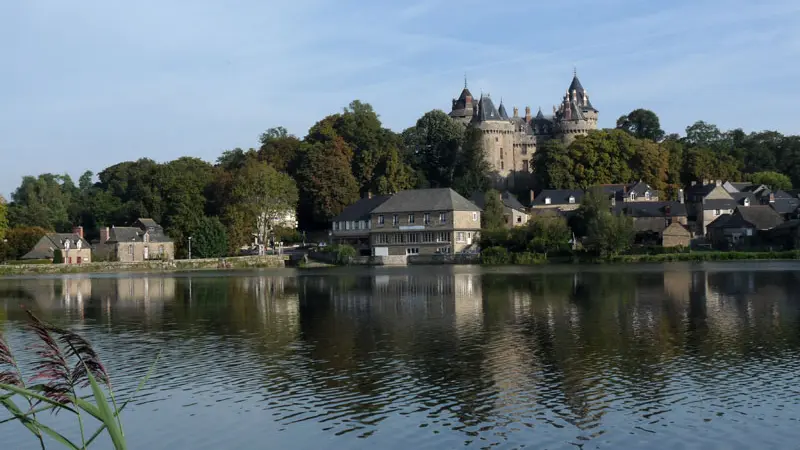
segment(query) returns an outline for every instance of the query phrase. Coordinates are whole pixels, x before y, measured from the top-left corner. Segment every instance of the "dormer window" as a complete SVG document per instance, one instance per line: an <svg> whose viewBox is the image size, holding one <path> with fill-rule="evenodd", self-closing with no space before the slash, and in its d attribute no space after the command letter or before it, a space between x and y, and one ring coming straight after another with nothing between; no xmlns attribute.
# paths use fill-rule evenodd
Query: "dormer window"
<svg viewBox="0 0 800 450"><path fill-rule="evenodd" d="M570 196L568 199L568 201L570 204L574 204L575 202L575 198L574 196Z"/></svg>
<svg viewBox="0 0 800 450"><path fill-rule="evenodd" d="M636 199L637 197L635 192L631 192L629 197L631 201L637 200Z"/></svg>
<svg viewBox="0 0 800 450"><path fill-rule="evenodd" d="M645 194L645 198L646 200L650 200L651 198L651 193L648 191L646 191Z"/></svg>
<svg viewBox="0 0 800 450"><path fill-rule="evenodd" d="M545 203L546 205L550 205L551 203L551 199L550 197L546 197L545 199Z"/></svg>
<svg viewBox="0 0 800 450"><path fill-rule="evenodd" d="M743 203L746 207L750 206L750 200L749 198L745 198Z"/></svg>

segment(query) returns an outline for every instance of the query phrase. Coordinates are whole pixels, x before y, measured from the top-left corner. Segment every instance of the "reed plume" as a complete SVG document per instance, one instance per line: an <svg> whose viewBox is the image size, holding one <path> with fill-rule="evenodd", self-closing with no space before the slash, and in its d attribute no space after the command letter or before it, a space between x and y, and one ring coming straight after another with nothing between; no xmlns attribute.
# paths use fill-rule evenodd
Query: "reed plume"
<svg viewBox="0 0 800 450"><path fill-rule="evenodd" d="M18 386L24 386L20 376L20 372L12 353L2 333L0 333L0 383Z"/></svg>

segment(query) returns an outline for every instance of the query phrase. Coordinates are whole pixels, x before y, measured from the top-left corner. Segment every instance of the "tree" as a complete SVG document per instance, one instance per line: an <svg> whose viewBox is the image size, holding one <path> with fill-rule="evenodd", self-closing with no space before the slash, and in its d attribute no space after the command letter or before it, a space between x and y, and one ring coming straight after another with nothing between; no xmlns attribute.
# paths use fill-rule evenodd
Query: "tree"
<svg viewBox="0 0 800 450"><path fill-rule="evenodd" d="M417 122L413 130L404 130L404 136L407 140L412 157L412 166L422 174L423 178L430 187L452 187L454 175L464 134L463 126L456 122L441 110L433 110L422 116Z"/></svg>
<svg viewBox="0 0 800 450"><path fill-rule="evenodd" d="M738 180L742 177L739 168L739 163L732 155L716 153L706 148L691 148L685 154L684 160L683 177L684 181L716 179L725 180Z"/></svg>
<svg viewBox="0 0 800 450"><path fill-rule="evenodd" d="M660 121L657 115L652 111L644 109L636 109L628 114L619 118L617 122L617 128L627 132L637 138L642 139L650 140L654 142L660 142L666 133L660 128Z"/></svg>
<svg viewBox="0 0 800 450"><path fill-rule="evenodd" d="M288 175L277 171L265 163L256 161L249 161L243 168L237 171L231 185L224 217L228 225L230 243L236 246L240 246L247 243L251 234L256 234L262 244L268 242L273 230L283 219L287 213L295 213L297 209L298 197L297 185Z"/></svg>
<svg viewBox="0 0 800 450"><path fill-rule="evenodd" d="M40 239L49 232L42 227L19 227L9 229L6 234L7 246L7 258L10 260L18 260L24 255L33 249Z"/></svg>
<svg viewBox="0 0 800 450"><path fill-rule="evenodd" d="M483 144L483 137L482 133L478 128L470 126L466 128L464 141L458 159L454 172L454 177L453 188L458 192L464 196L469 196L475 192L484 192L491 187L491 183L490 174L491 168L484 151Z"/></svg>
<svg viewBox="0 0 800 450"><path fill-rule="evenodd" d="M723 135L717 126L703 121L698 121L686 128L686 135L685 140L691 147L699 147L712 148L718 145L722 140Z"/></svg>
<svg viewBox="0 0 800 450"><path fill-rule="evenodd" d="M55 249L53 253L53 264L62 264L65 262L62 250L60 249Z"/></svg>
<svg viewBox="0 0 800 450"><path fill-rule="evenodd" d="M143 158L136 161L130 161L117 164L105 169L98 174L99 181L97 186L118 199L121 204L120 209L114 213L114 223L128 224L139 218L151 218L158 222L162 222L165 207L160 186L161 178L159 173L160 165L152 160Z"/></svg>
<svg viewBox="0 0 800 450"><path fill-rule="evenodd" d="M257 153L257 158L261 161L265 162L277 170L294 176L296 172L302 146L302 142L294 136L288 134L285 128L281 127L268 129L260 138L261 146Z"/></svg>
<svg viewBox="0 0 800 450"><path fill-rule="evenodd" d="M787 176L778 172L768 171L763 172L759 172L749 175L749 180L755 184L763 184L768 186L772 191L783 190L787 190L792 189L792 180Z"/></svg>
<svg viewBox="0 0 800 450"><path fill-rule="evenodd" d="M409 166L403 162L400 152L395 147L387 151L376 171L379 175L377 179L377 194L383 195L396 193L400 191L414 188L415 184L415 178L414 174Z"/></svg>
<svg viewBox="0 0 800 450"><path fill-rule="evenodd" d="M332 218L339 214L345 208L359 199L359 190L357 181L351 172L350 162L352 154L352 150L342 138L338 136L331 140L308 145L303 152L303 158L296 177L300 194L299 218L302 225L310 228L321 229L327 228Z"/></svg>
<svg viewBox="0 0 800 450"><path fill-rule="evenodd" d="M14 227L37 226L52 230L65 231L70 231L72 227L69 215L69 209L76 189L69 176L65 175L48 174L36 176L24 176L21 184L12 195L12 203L9 207L8 214L9 225Z"/></svg>
<svg viewBox="0 0 800 450"><path fill-rule="evenodd" d="M226 256L228 249L228 241L226 229L220 220L216 217L202 217L194 226L190 233L193 243L192 248L193 254L200 258L213 258Z"/></svg>
<svg viewBox="0 0 800 450"><path fill-rule="evenodd" d="M567 147L559 140L551 140L544 143L533 156L533 164L534 184L539 189L563 189L574 188L576 184L572 173L573 161L569 155Z"/></svg>
<svg viewBox="0 0 800 450"><path fill-rule="evenodd" d="M489 190L484 194L485 202L484 209L481 215L482 229L492 231L503 229L506 224L504 206L502 201L500 192L493 190Z"/></svg>
<svg viewBox="0 0 800 450"><path fill-rule="evenodd" d="M602 211L594 218L589 222L588 231L587 248L602 256L614 256L626 250L632 246L635 236L635 231L633 227L633 219L624 215L614 215L608 211Z"/></svg>
<svg viewBox="0 0 800 450"><path fill-rule="evenodd" d="M7 203L5 199L1 194L0 196L0 242L2 242L5 237L6 233L8 229L8 220L7 211L8 207Z"/></svg>
<svg viewBox="0 0 800 450"><path fill-rule="evenodd" d="M252 148L246 151L240 148L234 148L236 149L224 151L222 155L217 160L217 166L220 166L223 170L232 171L242 168L248 161L258 159L258 153Z"/></svg>
<svg viewBox="0 0 800 450"><path fill-rule="evenodd" d="M527 227L529 231L530 237L528 244L528 249L534 252L546 255L551 252L567 249L569 248L569 242L572 237L572 232L569 227L565 218L561 216L553 215L555 216L540 216L533 219L528 223Z"/></svg>
<svg viewBox="0 0 800 450"><path fill-rule="evenodd" d="M597 217L603 213L610 211L611 205L609 196L602 188L594 187L587 191L582 199L579 207L574 216L570 220L570 226L573 232L579 237L583 237L589 235L590 224L596 221Z"/></svg>

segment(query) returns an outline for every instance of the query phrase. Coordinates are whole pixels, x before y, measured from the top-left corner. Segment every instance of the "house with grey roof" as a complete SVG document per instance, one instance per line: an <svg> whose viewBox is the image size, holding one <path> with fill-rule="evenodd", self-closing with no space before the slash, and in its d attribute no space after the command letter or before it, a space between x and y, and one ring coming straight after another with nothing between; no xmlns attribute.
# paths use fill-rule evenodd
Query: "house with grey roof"
<svg viewBox="0 0 800 450"><path fill-rule="evenodd" d="M98 258L106 260L125 262L132 262L150 260L174 260L174 242L164 231L162 226L152 219L148 218L140 218L130 226L122 227L113 226L101 228L99 241L95 245L95 252Z"/></svg>
<svg viewBox="0 0 800 450"><path fill-rule="evenodd" d="M607 193L613 202L658 202L660 198L658 191L643 181L639 180L638 182L619 184L609 184L597 186Z"/></svg>
<svg viewBox="0 0 800 450"><path fill-rule="evenodd" d="M576 210L580 205L582 199L585 194L583 190L555 189L548 189L540 191L537 195L532 194L531 209L532 214L540 213L543 211L553 211L563 213Z"/></svg>
<svg viewBox="0 0 800 450"><path fill-rule="evenodd" d="M82 227L78 227L71 233L48 233L41 237L30 251L21 257L22 260L54 260L56 252L60 252L63 259L63 264L80 264L92 262L91 245L84 239Z"/></svg>
<svg viewBox="0 0 800 450"><path fill-rule="evenodd" d="M370 241L373 256L378 256L460 253L477 251L482 209L450 188L404 190L394 194L370 212Z"/></svg>
<svg viewBox="0 0 800 450"><path fill-rule="evenodd" d="M771 207L767 205L746 206L736 207L734 213L722 215L708 225L708 239L715 248L724 249L741 247L756 246L764 241L762 234L784 223L784 218Z"/></svg>
<svg viewBox="0 0 800 450"><path fill-rule="evenodd" d="M644 201L640 202L627 202L615 203L612 207L612 212L616 215L624 215L632 218L638 241L655 244L661 241L663 232L674 222L684 226L688 225L687 211L685 204L676 201L666 202L657 202Z"/></svg>
<svg viewBox="0 0 800 450"><path fill-rule="evenodd" d="M517 198L511 192L505 191L499 194L499 199L503 205L505 222L507 227L511 228L519 226L524 226L528 223L529 217L527 210ZM470 198L474 204L485 211L486 199L486 193L482 192L474 192Z"/></svg>
<svg viewBox="0 0 800 450"><path fill-rule="evenodd" d="M388 195L382 196L374 196L368 193L365 197L359 200L355 203L345 208L340 214L333 218L330 231L332 244L343 244L352 246L364 256L370 255L370 240L369 236L372 228L371 215L372 211L392 197Z"/></svg>

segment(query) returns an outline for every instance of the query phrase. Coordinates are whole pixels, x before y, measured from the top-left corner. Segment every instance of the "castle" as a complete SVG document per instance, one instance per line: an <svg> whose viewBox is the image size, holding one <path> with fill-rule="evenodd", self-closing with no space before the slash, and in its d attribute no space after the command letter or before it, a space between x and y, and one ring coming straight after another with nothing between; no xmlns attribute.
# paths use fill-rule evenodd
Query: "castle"
<svg viewBox="0 0 800 450"><path fill-rule="evenodd" d="M553 115L544 115L540 108L536 116L532 118L530 107L525 107L525 117L520 117L517 107L513 107L513 114L510 118L502 101L497 109L488 93L476 101L467 87L466 80L464 88L459 97L452 100L452 109L449 115L458 122L476 127L483 132L483 146L495 174L498 186L513 189L518 174L528 174L531 170L532 159L538 145L551 139L559 139L568 144L577 137L597 128L598 112L591 104L588 93L581 84L575 72L573 79L566 92L559 107L553 106Z"/></svg>

